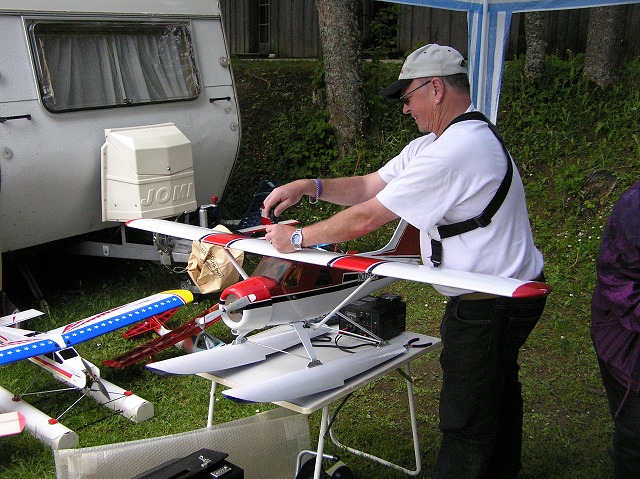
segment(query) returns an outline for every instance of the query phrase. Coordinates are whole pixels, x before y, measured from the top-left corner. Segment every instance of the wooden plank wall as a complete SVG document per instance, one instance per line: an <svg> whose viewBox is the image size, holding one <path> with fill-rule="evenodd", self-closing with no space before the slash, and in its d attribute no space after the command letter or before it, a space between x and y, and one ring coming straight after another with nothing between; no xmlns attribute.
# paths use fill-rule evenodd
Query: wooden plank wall
<svg viewBox="0 0 640 479"><path fill-rule="evenodd" d="M257 4L256 0L221 0L221 9L230 52L233 55L251 55L271 53L280 58L317 58L320 54L320 45L317 12L315 0L297 0L271 1L271 38L268 52L260 52L257 35L257 18L250 14L250 7L257 8L252 4Z"/></svg>
<svg viewBox="0 0 640 479"><path fill-rule="evenodd" d="M241 53L246 52L257 51L257 44L251 46L249 33L253 17L248 11L249 5L247 0L222 0L220 4L224 28L229 50L231 54Z"/></svg>
<svg viewBox="0 0 640 479"><path fill-rule="evenodd" d="M292 1L272 2L272 23L277 30L272 32L272 41L271 50L277 57L294 58L313 58L319 56L320 48L318 18L315 0L298 0Z"/></svg>
<svg viewBox="0 0 640 479"><path fill-rule="evenodd" d="M271 40L268 52L280 58L318 58L321 53L316 5L315 0L271 0ZM399 18L398 51L405 54L425 43L437 43L451 45L467 56L467 13L463 12L401 5ZM548 53L565 57L568 51L581 54L585 51L590 8L545 12L548 47ZM251 8L257 8L257 0L221 0L221 9L231 55L257 55L259 52L256 15L251 15ZM640 54L640 4L627 6L629 11L626 30L625 50L630 58ZM507 54L507 59L525 53L524 14L515 14L512 19Z"/></svg>
<svg viewBox="0 0 640 479"><path fill-rule="evenodd" d="M400 5L398 45L400 51L404 53L412 51L420 45L427 43L449 44L466 56L467 52L467 12L439 10L421 7L413 7ZM590 8L565 10L544 12L548 46L547 53L565 57L568 51L574 53L585 53ZM640 4L627 6L628 12L625 44L624 49L631 58L640 54L640 35L636 32L640 31ZM525 53L524 14L513 14L507 50L507 58L513 58L517 55Z"/></svg>

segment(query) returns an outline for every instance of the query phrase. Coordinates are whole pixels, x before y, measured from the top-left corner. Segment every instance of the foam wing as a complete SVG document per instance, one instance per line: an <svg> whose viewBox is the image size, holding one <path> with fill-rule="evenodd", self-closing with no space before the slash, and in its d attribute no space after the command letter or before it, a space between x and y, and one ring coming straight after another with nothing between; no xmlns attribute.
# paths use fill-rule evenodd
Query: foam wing
<svg viewBox="0 0 640 479"><path fill-rule="evenodd" d="M252 384L229 389L222 392L224 396L235 401L247 403L263 403L279 401L292 401L298 398L319 393L344 386L346 380L365 372L406 352L406 348L402 345L387 345L374 348L364 352L358 352L350 356L330 361L318 366L297 370L274 378L268 379Z"/></svg>
<svg viewBox="0 0 640 479"><path fill-rule="evenodd" d="M30 331L8 327L0 327L0 361L0 365L14 362L35 356L56 351L92 339L153 316L181 306L192 301L193 297L192 293L186 290L175 290L156 294L64 326L44 333L35 333Z"/></svg>
<svg viewBox="0 0 640 479"><path fill-rule="evenodd" d="M287 259L292 259L313 264L401 279L457 288L515 298L545 296L551 292L551 287L545 283L519 280L515 279L443 268L435 268L424 265L387 259L373 254L364 253L355 255L335 253L319 249L307 248L295 253L280 253L264 239L250 238L244 236L181 223L158 219L137 219L127 222L127 226L144 230L244 251L250 253Z"/></svg>

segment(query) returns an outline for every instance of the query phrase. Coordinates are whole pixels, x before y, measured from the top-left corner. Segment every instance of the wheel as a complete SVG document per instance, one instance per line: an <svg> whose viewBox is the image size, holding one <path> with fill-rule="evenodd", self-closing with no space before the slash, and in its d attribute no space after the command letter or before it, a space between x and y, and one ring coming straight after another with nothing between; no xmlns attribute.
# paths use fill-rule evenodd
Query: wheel
<svg viewBox="0 0 640 479"><path fill-rule="evenodd" d="M327 471L322 470L320 476L321 479L355 479L355 476L349 467L340 461ZM313 479L315 468L316 457L309 459L303 464L295 478L296 479Z"/></svg>

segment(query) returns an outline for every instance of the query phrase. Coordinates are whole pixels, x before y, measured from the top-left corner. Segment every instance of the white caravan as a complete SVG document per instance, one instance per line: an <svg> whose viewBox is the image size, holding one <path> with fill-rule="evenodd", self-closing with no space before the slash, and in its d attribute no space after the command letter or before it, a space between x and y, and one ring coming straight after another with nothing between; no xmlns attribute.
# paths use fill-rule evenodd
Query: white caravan
<svg viewBox="0 0 640 479"><path fill-rule="evenodd" d="M156 248L137 248L125 240L123 222L132 218L169 217L210 205L212 196L222 196L237 156L240 140L240 120L234 84L218 1L212 0L3 0L0 4L0 224L0 242L2 254L62 240L75 240L79 253L158 260Z"/></svg>

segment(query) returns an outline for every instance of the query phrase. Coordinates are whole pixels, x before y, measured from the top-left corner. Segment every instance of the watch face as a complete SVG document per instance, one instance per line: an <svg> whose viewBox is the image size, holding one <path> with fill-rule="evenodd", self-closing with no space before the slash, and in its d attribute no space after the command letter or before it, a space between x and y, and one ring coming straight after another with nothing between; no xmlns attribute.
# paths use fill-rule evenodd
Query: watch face
<svg viewBox="0 0 640 479"><path fill-rule="evenodd" d="M302 233L300 229L298 229L292 234L291 239L291 244L297 249L301 249L302 245Z"/></svg>

